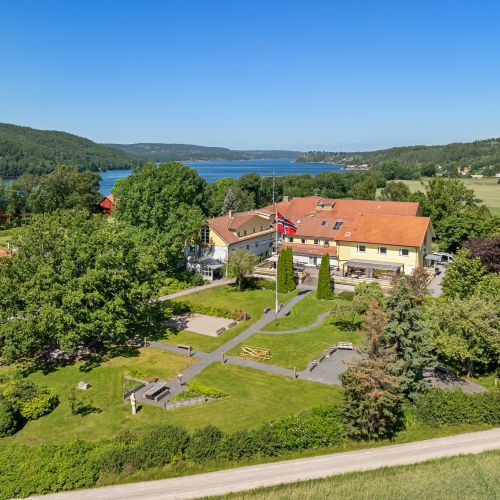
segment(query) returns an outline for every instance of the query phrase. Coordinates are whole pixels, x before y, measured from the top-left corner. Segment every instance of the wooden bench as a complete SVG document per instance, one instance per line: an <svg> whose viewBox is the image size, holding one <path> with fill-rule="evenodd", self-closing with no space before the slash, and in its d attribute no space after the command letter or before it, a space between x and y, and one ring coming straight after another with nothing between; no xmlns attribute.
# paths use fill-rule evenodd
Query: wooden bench
<svg viewBox="0 0 500 500"><path fill-rule="evenodd" d="M307 367L307 371L310 372L319 364L317 360L311 360L310 362L309 360Z"/></svg>
<svg viewBox="0 0 500 500"><path fill-rule="evenodd" d="M193 351L191 345L182 344L178 344L177 347L179 349L184 349L188 351L188 355L191 356Z"/></svg>
<svg viewBox="0 0 500 500"><path fill-rule="evenodd" d="M337 347L338 349L353 350L353 344L349 342L338 342Z"/></svg>

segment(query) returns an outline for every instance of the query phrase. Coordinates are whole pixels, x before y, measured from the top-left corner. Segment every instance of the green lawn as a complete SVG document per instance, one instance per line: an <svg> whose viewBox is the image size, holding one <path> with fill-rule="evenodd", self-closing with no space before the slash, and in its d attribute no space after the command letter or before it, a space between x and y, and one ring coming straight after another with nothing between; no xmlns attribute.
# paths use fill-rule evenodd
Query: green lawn
<svg viewBox="0 0 500 500"><path fill-rule="evenodd" d="M61 403L52 413L28 424L14 436L2 439L2 442L20 442L28 444L37 444L63 442L76 437L87 440L116 435L121 429L146 430L161 424L172 423L191 429L210 424L217 425L228 431L252 427L263 421L297 412L304 408L327 402L340 402L341 388L302 381L297 381L251 369L227 365L213 364L192 380L220 389L231 395L227 398L208 403L167 412L159 408L144 405L135 417L131 415L130 406L122 401L123 374L125 370L133 368L155 374L161 378L169 379L195 361L191 358L159 350L150 347L142 350L137 357L117 357L86 373L81 372L78 365L61 368L45 375L40 372L32 374L30 378L54 389L61 397ZM81 380L88 380L92 386L89 392L96 406L102 409L102 413L94 413L83 417L71 415L65 394Z"/></svg>
<svg viewBox="0 0 500 500"><path fill-rule="evenodd" d="M8 229L0 229L0 247L4 247L5 248L7 247L7 243L13 238L17 230L17 228L12 228Z"/></svg>
<svg viewBox="0 0 500 500"><path fill-rule="evenodd" d="M447 500L457 498L465 498L472 500L500 498L500 451L493 451L479 454L440 459L412 465L382 468L373 471L350 473L317 480L287 484L269 488L265 488L213 498L226 499L264 499L268 500L289 499L315 499L336 498L345 500L378 499Z"/></svg>
<svg viewBox="0 0 500 500"><path fill-rule="evenodd" d="M481 375L473 378L471 377L467 377L468 379L485 387L490 390L494 388L495 386L495 374L493 373L488 373L490 374Z"/></svg>
<svg viewBox="0 0 500 500"><path fill-rule="evenodd" d="M326 318L322 325L305 332L285 334L271 334L261 333L253 335L243 343L232 349L228 354L236 356L240 354L242 345L247 345L255 347L266 348L270 350L272 355L272 359L263 361L264 363L278 365L286 368L302 370L306 367L308 361L315 358L328 347L334 345L340 341L359 343L361 336L358 332L348 332L341 329L336 325L332 324L330 318Z"/></svg>
<svg viewBox="0 0 500 500"><path fill-rule="evenodd" d="M292 308L289 315L279 319L265 327L265 331L279 331L296 329L310 325L314 323L320 314L331 310L332 306L332 301L317 299L315 292L308 292L308 295Z"/></svg>
<svg viewBox="0 0 500 500"><path fill-rule="evenodd" d="M478 198L496 214L500 216L500 184L498 184L498 179L494 178L487 178L475 180L470 178L459 179L469 188L472 188ZM418 191L416 190L424 191L420 181L414 180L410 180L408 181L401 181L409 186L411 192ZM377 193L380 194L380 189Z"/></svg>
<svg viewBox="0 0 500 500"><path fill-rule="evenodd" d="M219 307L233 311L242 310L246 311L252 316L250 320L245 321L216 337L210 337L187 331L175 332L170 329L165 329L166 338L158 340L168 344L176 344L180 343L192 345L196 349L205 352L211 352L243 331L260 318L265 308L274 306L275 296L273 290L261 289L253 289L238 291L234 285L227 285L192 293L176 300L198 304L205 304L214 307ZM285 294L279 294L280 303L284 303L291 299L297 292Z"/></svg>

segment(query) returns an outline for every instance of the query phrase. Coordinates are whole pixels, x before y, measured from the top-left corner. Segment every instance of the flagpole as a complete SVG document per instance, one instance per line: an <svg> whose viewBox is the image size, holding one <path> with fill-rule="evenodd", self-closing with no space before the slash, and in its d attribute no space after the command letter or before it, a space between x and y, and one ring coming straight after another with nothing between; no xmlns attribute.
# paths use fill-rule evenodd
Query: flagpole
<svg viewBox="0 0 500 500"><path fill-rule="evenodd" d="M278 288L278 226L277 207L275 197L275 173L273 168L273 202L275 214L275 239L276 259L277 257L276 264L276 269L275 292L275 311L276 317L279 311Z"/></svg>

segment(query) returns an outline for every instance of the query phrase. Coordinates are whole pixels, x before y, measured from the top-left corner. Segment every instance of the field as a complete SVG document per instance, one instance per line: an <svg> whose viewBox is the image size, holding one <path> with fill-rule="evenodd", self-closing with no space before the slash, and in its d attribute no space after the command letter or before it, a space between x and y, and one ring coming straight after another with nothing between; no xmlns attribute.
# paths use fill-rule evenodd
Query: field
<svg viewBox="0 0 500 500"><path fill-rule="evenodd" d="M228 352L229 355L240 355L242 344L257 347L269 349L272 355L272 359L259 361L264 363L271 364L291 369L295 368L302 370L306 368L308 361L315 358L327 348L343 341L355 343L359 343L360 339L360 334L356 332L349 332L342 330L337 326L331 323L331 318L326 318L322 325L304 332L285 334L272 334L260 333L252 336L243 343Z"/></svg>
<svg viewBox="0 0 500 500"><path fill-rule="evenodd" d="M251 318L228 330L217 337L209 337L187 331L175 332L169 329L165 329L165 338L158 341L170 344L190 344L195 349L205 352L211 352L243 331L262 316L264 309L268 307L274 307L275 296L274 291L265 289L254 289L239 291L232 285L226 285L193 293L178 299L180 301L207 305L233 311L243 310L249 313ZM285 294L279 294L280 303L285 303L294 296L295 292Z"/></svg>
<svg viewBox="0 0 500 500"><path fill-rule="evenodd" d="M493 178L488 178L475 180L470 178L459 179L466 185L466 187L474 189L476 195L485 205L489 207L491 211L497 215L500 215L500 184L497 183L499 179ZM415 181L401 181L407 184L412 192L423 189L420 181L413 180Z"/></svg>
<svg viewBox="0 0 500 500"><path fill-rule="evenodd" d="M378 500L399 500L403 499L422 500L448 500L454 498L467 498L468 500L491 499L499 498L500 486L500 450L473 455L469 455L435 460L413 465L384 468L372 471L346 474L318 480L288 484L270 488L266 488L219 497L211 497L215 499L263 499L267 500L290 499L313 499L336 498L347 500L373 499Z"/></svg>

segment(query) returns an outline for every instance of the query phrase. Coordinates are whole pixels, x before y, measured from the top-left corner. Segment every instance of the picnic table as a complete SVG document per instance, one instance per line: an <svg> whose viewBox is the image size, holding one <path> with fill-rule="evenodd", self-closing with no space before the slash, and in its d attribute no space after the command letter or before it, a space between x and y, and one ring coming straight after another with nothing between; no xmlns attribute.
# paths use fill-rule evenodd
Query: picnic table
<svg viewBox="0 0 500 500"><path fill-rule="evenodd" d="M157 397L162 393L168 390L169 388L166 382L157 382L150 388L146 391L144 393L144 397L148 399L152 399L157 400Z"/></svg>

